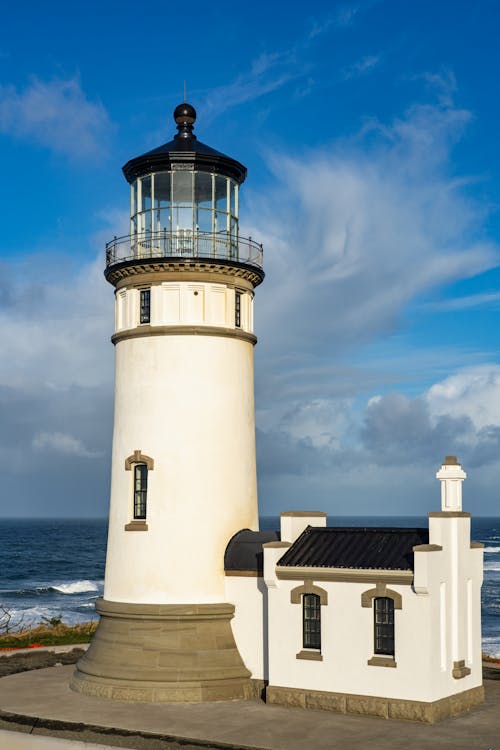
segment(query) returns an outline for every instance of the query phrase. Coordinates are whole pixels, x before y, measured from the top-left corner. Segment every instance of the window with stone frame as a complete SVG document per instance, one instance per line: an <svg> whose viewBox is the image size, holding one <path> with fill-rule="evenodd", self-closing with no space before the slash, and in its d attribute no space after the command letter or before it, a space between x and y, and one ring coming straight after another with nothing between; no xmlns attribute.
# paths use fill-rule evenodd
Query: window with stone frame
<svg viewBox="0 0 500 750"><path fill-rule="evenodd" d="M134 465L134 505L133 514L134 520L145 520L147 511L147 495L148 469L147 465L143 463L139 463Z"/></svg>
<svg viewBox="0 0 500 750"><path fill-rule="evenodd" d="M150 323L151 317L151 289L140 289L140 324Z"/></svg>
<svg viewBox="0 0 500 750"><path fill-rule="evenodd" d="M303 594L303 649L321 649L321 603L319 595L310 593Z"/></svg>
<svg viewBox="0 0 500 750"><path fill-rule="evenodd" d="M393 657L395 653L394 605L394 599L386 597L375 597L373 610L374 614L374 653L377 655L383 655Z"/></svg>

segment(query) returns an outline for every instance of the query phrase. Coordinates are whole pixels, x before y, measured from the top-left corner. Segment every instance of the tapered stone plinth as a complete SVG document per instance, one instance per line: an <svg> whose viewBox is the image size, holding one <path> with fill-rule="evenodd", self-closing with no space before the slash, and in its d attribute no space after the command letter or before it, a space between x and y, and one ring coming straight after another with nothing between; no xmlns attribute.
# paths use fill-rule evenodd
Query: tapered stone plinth
<svg viewBox="0 0 500 750"><path fill-rule="evenodd" d="M88 650L78 663L70 684L73 691L114 700L172 703L179 702L191 703L248 698L253 694L250 673L244 665L236 646L230 623L234 613L234 606L229 604L165 604L161 605L120 603L99 599L95 607L101 618L97 631Z"/></svg>

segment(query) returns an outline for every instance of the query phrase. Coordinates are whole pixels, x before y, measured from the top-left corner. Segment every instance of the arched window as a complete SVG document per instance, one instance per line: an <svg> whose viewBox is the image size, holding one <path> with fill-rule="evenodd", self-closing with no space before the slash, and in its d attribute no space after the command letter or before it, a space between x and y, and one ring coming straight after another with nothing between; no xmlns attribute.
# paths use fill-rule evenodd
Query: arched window
<svg viewBox="0 0 500 750"><path fill-rule="evenodd" d="M303 648L321 650L321 605L320 596L316 594L307 593L303 595Z"/></svg>
<svg viewBox="0 0 500 750"><path fill-rule="evenodd" d="M148 466L144 463L137 463L134 467L134 520L146 520L147 499Z"/></svg>
<svg viewBox="0 0 500 750"><path fill-rule="evenodd" d="M394 599L386 597L376 597L374 600L374 653L377 655L394 656L395 652L394 623Z"/></svg>

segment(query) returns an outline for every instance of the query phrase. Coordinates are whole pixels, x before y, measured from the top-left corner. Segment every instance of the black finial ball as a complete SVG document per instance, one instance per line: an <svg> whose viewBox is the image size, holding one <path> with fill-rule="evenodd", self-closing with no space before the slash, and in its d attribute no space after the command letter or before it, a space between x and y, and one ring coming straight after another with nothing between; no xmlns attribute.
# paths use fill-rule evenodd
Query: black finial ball
<svg viewBox="0 0 500 750"><path fill-rule="evenodd" d="M187 103L183 103L178 105L175 109L173 114L175 122L179 125L188 124L193 124L196 119L196 112L195 108L191 105Z"/></svg>

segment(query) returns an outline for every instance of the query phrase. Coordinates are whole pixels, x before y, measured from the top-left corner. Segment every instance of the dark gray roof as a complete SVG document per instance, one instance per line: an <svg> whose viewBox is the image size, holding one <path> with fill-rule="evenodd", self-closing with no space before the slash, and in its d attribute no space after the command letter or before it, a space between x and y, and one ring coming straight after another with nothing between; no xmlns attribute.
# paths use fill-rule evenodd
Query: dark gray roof
<svg viewBox="0 0 500 750"><path fill-rule="evenodd" d="M278 565L283 566L377 569L414 570L413 546L429 543L428 528L329 527L325 528L308 526L302 534L278 561Z"/></svg>
<svg viewBox="0 0 500 750"><path fill-rule="evenodd" d="M280 537L278 531L254 531L247 529L243 529L235 534L228 543L225 553L224 560L224 567L225 571L254 571L262 573L263 569L263 559L262 544L268 542L279 541Z"/></svg>

